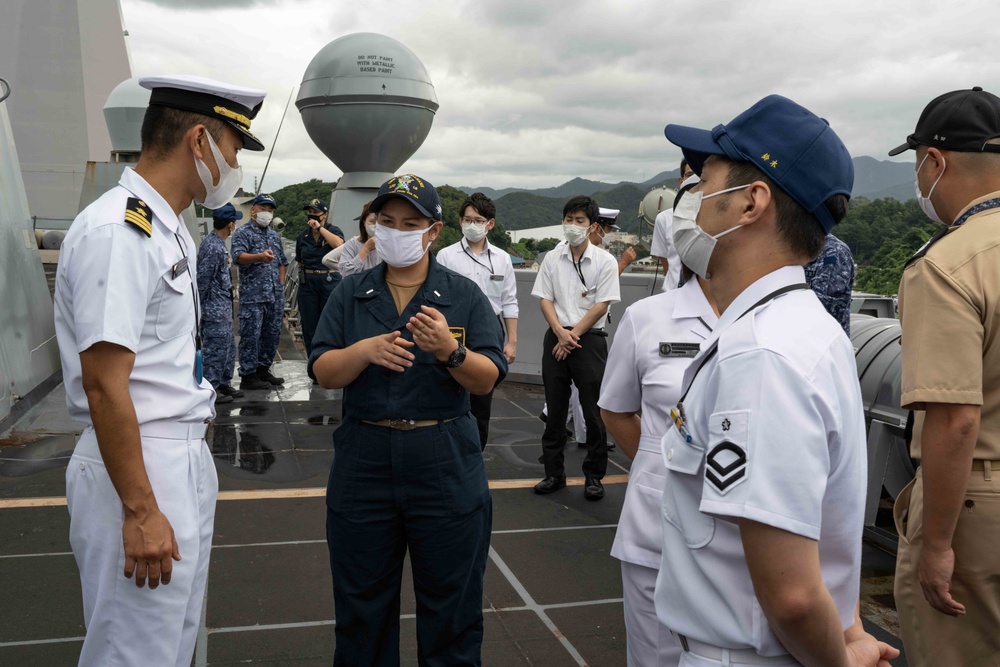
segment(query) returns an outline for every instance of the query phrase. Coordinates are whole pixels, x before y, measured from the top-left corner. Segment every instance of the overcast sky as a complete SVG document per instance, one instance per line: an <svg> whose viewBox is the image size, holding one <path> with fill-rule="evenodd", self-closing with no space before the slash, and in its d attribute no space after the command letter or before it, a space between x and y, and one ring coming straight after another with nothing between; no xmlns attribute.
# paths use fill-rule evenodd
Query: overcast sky
<svg viewBox="0 0 1000 667"><path fill-rule="evenodd" d="M378 32L402 42L422 60L434 85L440 106L424 146L399 170L420 174L436 184L531 188L555 186L577 176L610 182L640 181L677 166L681 155L662 135L667 122L710 128L727 121L765 95L778 92L826 117L854 156L869 155L882 159L912 131L921 110L934 95L978 84L1000 95L1000 63L994 42L1000 11L996 0L948 2L917 0L772 1L768 0L670 2L647 0L494 0L395 2L324 0L120 0L135 74L191 73L268 90L268 98L252 129L270 149L287 100L315 54L327 43L354 32ZM310 141L292 98L264 183L266 191L310 178L337 179L341 173ZM244 151L241 156L248 190L261 174L267 156Z"/></svg>

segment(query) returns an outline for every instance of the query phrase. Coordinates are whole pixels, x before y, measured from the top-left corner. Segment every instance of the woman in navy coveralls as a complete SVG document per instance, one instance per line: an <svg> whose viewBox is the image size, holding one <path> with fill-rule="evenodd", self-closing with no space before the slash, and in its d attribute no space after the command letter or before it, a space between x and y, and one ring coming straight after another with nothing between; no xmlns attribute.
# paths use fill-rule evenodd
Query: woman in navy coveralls
<svg viewBox="0 0 1000 667"><path fill-rule="evenodd" d="M410 554L417 607L418 664L423 665L480 665L483 633L482 596L492 522L492 505L475 422L469 411L469 393L486 394L506 375L507 366L490 304L475 283L439 265L428 250L442 228L440 201L431 183L407 174L384 183L370 209L378 213L377 238L383 265L344 278L327 302L314 337L310 366L322 387L343 388L347 417L334 434L335 457L327 492L327 532L335 597L336 637L335 665L399 665L400 593L404 555Z"/></svg>

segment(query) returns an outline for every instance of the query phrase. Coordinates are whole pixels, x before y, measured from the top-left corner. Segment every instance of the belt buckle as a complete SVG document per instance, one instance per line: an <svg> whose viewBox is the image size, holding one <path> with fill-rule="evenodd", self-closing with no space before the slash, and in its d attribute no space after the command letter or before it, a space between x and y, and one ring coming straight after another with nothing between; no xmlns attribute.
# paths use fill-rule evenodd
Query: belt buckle
<svg viewBox="0 0 1000 667"><path fill-rule="evenodd" d="M396 430L409 431L417 428L415 421L407 419L389 419L389 428Z"/></svg>

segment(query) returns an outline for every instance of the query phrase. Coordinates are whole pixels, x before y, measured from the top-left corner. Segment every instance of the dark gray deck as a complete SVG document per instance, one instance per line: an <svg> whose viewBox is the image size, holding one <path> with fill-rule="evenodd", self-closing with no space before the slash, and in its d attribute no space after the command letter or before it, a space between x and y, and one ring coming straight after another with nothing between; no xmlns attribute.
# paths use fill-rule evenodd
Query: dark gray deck
<svg viewBox="0 0 1000 667"><path fill-rule="evenodd" d="M333 453L330 435L339 423L340 393L316 388L305 375L304 363L286 336L275 372L287 378L283 390L252 393L222 408L210 438L220 479L220 494L203 632L194 661L198 665L330 665L334 647L332 590L326 549L324 491ZM538 387L505 383L496 392L489 446L484 454L495 505L494 529L483 604L486 614L485 665L625 665L625 636L619 563L609 555L624 495L629 460L618 452L612 452L604 501L587 502L578 484L546 497L533 494L530 487L541 477L540 450L542 394ZM67 420L61 387L23 418L0 443L0 665L75 665L84 633L78 573L69 547L64 472L80 426ZM894 558L866 545L862 589L862 611L870 630L899 647L891 593ZM405 576L402 609L402 664L416 664L413 586ZM582 452L572 441L567 448L567 472L579 474Z"/></svg>

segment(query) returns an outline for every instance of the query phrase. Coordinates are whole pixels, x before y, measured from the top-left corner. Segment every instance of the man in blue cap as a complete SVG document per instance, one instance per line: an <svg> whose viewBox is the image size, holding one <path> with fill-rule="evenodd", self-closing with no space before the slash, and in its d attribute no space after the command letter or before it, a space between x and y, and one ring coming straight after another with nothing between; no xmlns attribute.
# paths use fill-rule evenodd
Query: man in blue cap
<svg viewBox="0 0 1000 667"><path fill-rule="evenodd" d="M233 233L231 247L232 258L239 266L240 289L239 304L240 339L238 354L242 390L268 390L283 383L283 379L274 376L270 371L277 349L280 336L284 309L284 282L287 262L280 235L269 227L277 204L270 194L258 194L253 201L250 213L252 224L245 224Z"/></svg>
<svg viewBox="0 0 1000 667"><path fill-rule="evenodd" d="M214 232L207 235L199 248L197 260L197 281L202 312L201 329L203 352L204 375L216 391L216 405L230 402L244 394L230 385L235 368L235 341L233 321L233 300L234 296L230 273L231 259L224 241L234 232L236 224L243 216L230 202L213 212Z"/></svg>
<svg viewBox="0 0 1000 667"><path fill-rule="evenodd" d="M674 211L673 234L681 262L703 278L711 278L710 289L722 316L685 373L681 399L671 414L674 424L661 441L667 473L663 503L663 554L654 597L658 617L682 641L682 665L877 665L898 653L864 633L858 610L866 468L865 423L852 345L806 284L803 266L819 253L829 230L845 216L854 176L851 156L827 122L789 99L770 95L728 123L707 131L668 124L665 133L701 177L701 182L682 196Z"/></svg>

